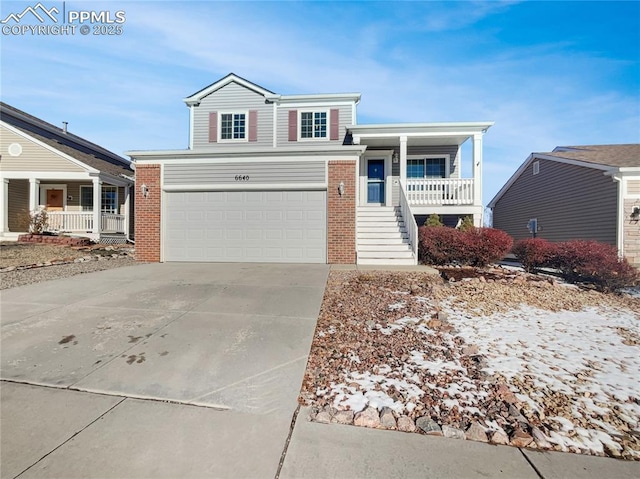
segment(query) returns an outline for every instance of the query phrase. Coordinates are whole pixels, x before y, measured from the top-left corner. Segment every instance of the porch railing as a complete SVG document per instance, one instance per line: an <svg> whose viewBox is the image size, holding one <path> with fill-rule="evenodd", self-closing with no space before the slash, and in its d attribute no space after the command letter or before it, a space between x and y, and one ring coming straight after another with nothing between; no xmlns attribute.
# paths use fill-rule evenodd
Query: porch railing
<svg viewBox="0 0 640 479"><path fill-rule="evenodd" d="M93 231L93 212L86 212L51 211L47 212L49 230L69 232L82 232L84 233ZM121 233L125 232L125 216L117 214L101 213L101 232L112 233Z"/></svg>
<svg viewBox="0 0 640 479"><path fill-rule="evenodd" d="M469 179L453 178L431 179L406 178L406 191L407 199L410 205L470 205L474 204L474 179Z"/></svg>
<svg viewBox="0 0 640 479"><path fill-rule="evenodd" d="M415 218L411 212L410 207L402 182L399 189L400 193L400 208L408 235L413 254L414 264L417 264L418 256L418 244L419 240L418 235L418 227Z"/></svg>

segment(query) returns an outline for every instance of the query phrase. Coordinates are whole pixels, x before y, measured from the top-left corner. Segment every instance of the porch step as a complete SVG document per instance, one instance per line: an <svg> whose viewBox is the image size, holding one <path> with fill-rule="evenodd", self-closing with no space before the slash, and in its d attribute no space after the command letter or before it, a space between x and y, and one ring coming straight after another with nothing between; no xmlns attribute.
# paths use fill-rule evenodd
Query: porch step
<svg viewBox="0 0 640 479"><path fill-rule="evenodd" d="M416 263L413 252L408 240L408 234L399 207L360 207L357 211L357 264L384 265L412 265Z"/></svg>

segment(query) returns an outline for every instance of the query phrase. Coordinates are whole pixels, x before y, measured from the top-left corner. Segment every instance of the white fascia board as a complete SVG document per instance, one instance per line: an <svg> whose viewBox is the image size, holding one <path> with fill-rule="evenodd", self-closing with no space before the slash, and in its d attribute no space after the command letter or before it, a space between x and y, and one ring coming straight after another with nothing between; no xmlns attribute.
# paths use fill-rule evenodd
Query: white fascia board
<svg viewBox="0 0 640 479"><path fill-rule="evenodd" d="M242 149L208 150L171 150L149 151L130 151L125 153L135 160L135 163L156 163L162 161L203 159L207 161L214 161L219 160L234 161L239 158L245 157L256 158L291 158L296 161L305 158L316 159L320 156L337 157L359 157L367 148L362 145L332 147L324 144L322 148L285 148L269 150Z"/></svg>
<svg viewBox="0 0 640 479"><path fill-rule="evenodd" d="M189 106L197 104L205 97L230 83L235 82L246 88L264 96L272 96L273 93L258 86L248 81L233 74L230 74L202 90L182 100Z"/></svg>
<svg viewBox="0 0 640 479"><path fill-rule="evenodd" d="M466 134L470 132L473 134L484 132L494 125L494 122L447 122L443 123L408 123L386 124L370 124L350 125L346 128L354 134L365 135L376 135L387 134L395 136L400 135L408 135L412 133L442 132L453 134Z"/></svg>
<svg viewBox="0 0 640 479"><path fill-rule="evenodd" d="M394 138L398 138L401 136L408 138L423 138L446 137L463 137L468 138L473 136L479 132L471 131L430 131L428 132L408 132L386 133L358 133L352 132L352 136L355 138L368 139Z"/></svg>
<svg viewBox="0 0 640 479"><path fill-rule="evenodd" d="M135 182L127 178L117 176L106 173L100 173L99 178L103 181L116 186L126 186L133 185Z"/></svg>
<svg viewBox="0 0 640 479"><path fill-rule="evenodd" d="M607 172L616 171L618 170L618 168L600 164L593 163L553 156L553 155L533 153L534 156L538 159L546 160L566 164L600 170Z"/></svg>
<svg viewBox="0 0 640 479"><path fill-rule="evenodd" d="M251 156L237 157L199 157L181 158L171 157L137 160L136 162L142 164L157 164L161 165L168 164L213 164L211 163L229 164L256 163L257 157L252 155ZM288 156L273 156L268 158L262 158L265 163L274 162L284 162L299 163L325 161L352 161L359 160L361 154L347 154L343 152L342 154L327 155L316 155L312 156L308 155Z"/></svg>
<svg viewBox="0 0 640 479"><path fill-rule="evenodd" d="M265 98L270 101L276 102L279 104L305 104L317 102L324 104L333 102L349 104L355 102L359 102L361 98L361 93L337 93L335 94L312 94L290 95L283 95L269 94L265 95Z"/></svg>
<svg viewBox="0 0 640 479"><path fill-rule="evenodd" d="M37 139L18 129L7 123L0 121L0 124L16 134L37 145L44 148L53 153L71 162L77 166L86 170L92 173L96 173L100 171L89 166L63 152L62 152L47 144Z"/></svg>
<svg viewBox="0 0 640 479"><path fill-rule="evenodd" d="M72 172L38 171L0 171L0 179L28 179L33 178L41 180L70 181L74 181L91 180L93 173L85 172Z"/></svg>

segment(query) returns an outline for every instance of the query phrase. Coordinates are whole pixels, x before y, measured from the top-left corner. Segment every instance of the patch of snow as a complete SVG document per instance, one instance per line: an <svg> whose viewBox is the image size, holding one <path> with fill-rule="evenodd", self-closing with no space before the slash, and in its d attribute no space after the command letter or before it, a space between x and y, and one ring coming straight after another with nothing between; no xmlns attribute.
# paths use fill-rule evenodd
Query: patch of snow
<svg viewBox="0 0 640 479"><path fill-rule="evenodd" d="M393 311L406 308L406 302L404 301L399 301L399 302L389 305L388 308L389 311Z"/></svg>

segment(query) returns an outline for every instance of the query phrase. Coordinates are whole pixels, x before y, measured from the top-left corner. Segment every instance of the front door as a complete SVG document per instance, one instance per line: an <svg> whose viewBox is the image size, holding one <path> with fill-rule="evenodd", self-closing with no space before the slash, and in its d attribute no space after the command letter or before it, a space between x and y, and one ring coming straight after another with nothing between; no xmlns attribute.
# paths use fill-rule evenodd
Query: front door
<svg viewBox="0 0 640 479"><path fill-rule="evenodd" d="M384 195L385 189L385 184L384 159L377 159L373 160L368 160L367 196L367 203L383 204L385 201Z"/></svg>
<svg viewBox="0 0 640 479"><path fill-rule="evenodd" d="M46 192L46 206L47 210L52 211L62 211L64 206L64 191L61 189L47 189Z"/></svg>

